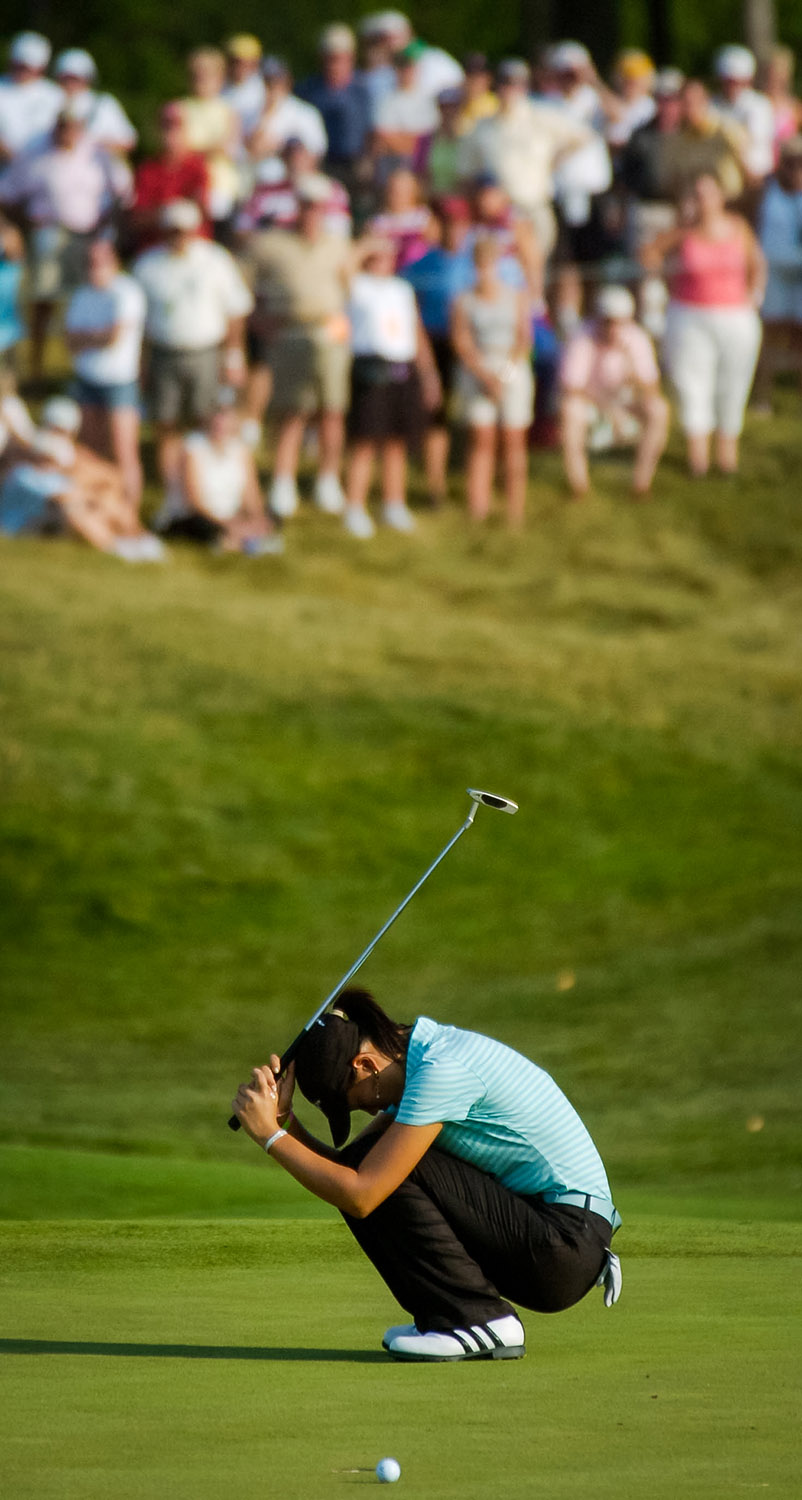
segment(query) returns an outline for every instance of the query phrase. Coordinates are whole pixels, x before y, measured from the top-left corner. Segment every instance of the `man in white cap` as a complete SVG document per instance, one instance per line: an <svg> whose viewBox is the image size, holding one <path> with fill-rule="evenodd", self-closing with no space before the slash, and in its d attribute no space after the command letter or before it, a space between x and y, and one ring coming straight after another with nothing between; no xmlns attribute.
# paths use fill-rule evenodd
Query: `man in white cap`
<svg viewBox="0 0 802 1500"><path fill-rule="evenodd" d="M751 187L759 187L773 171L775 163L774 152L775 124L774 109L769 98L753 87L757 64L755 56L748 48L738 45L728 45L719 49L713 58L713 71L720 91L713 101L715 112L724 125L733 125L745 133L746 143L743 153L743 162Z"/></svg>
<svg viewBox="0 0 802 1500"><path fill-rule="evenodd" d="M360 27L360 35L381 33L387 41L389 58L412 44L417 44L417 86L433 103L443 90L460 86L463 80L463 71L456 59L443 49L429 44L417 38L409 18L401 12L388 10L373 14L366 18Z"/></svg>
<svg viewBox="0 0 802 1500"><path fill-rule="evenodd" d="M589 491L588 449L637 444L631 488L634 498L644 499L651 489L654 473L668 438L669 406L659 389L659 372L653 344L647 333L635 321L635 301L625 286L604 286L596 298L596 317L572 335L565 348L560 372L563 457L568 481L573 497L580 498Z"/></svg>
<svg viewBox="0 0 802 1500"><path fill-rule="evenodd" d="M0 81L0 163L10 161L32 144L41 141L53 127L64 102L64 95L59 86L44 75L52 55L50 42L37 32L23 32L13 38L9 51L9 71Z"/></svg>
<svg viewBox="0 0 802 1500"><path fill-rule="evenodd" d="M137 144L137 132L118 100L111 94L98 92L94 86L97 80L97 69L93 57L81 47L63 50L56 58L53 67L53 73L65 96L75 110L83 113L89 138L108 151L123 155L128 154Z"/></svg>
<svg viewBox="0 0 802 1500"><path fill-rule="evenodd" d="M373 108L370 92L356 73L356 36L349 26L335 22L323 29L318 42L320 72L296 87L297 96L317 109L322 117L328 140L328 148L324 165L351 189L354 170L365 154L371 130Z"/></svg>
<svg viewBox="0 0 802 1500"><path fill-rule="evenodd" d="M145 326L146 350L146 392L157 429L158 459L161 476L168 491L176 482L180 462L182 429L203 424L213 408L221 378L229 385L241 386L245 381L244 322L255 303L233 256L220 245L199 237L203 214L192 200L178 199L164 205L160 215L166 242L142 254L133 265L133 274L145 292L147 307Z"/></svg>

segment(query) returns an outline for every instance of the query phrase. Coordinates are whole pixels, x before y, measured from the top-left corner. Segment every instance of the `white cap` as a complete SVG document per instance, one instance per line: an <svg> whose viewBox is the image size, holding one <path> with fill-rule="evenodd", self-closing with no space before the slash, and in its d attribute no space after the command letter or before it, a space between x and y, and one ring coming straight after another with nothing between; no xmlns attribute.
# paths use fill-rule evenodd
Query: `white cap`
<svg viewBox="0 0 802 1500"><path fill-rule="evenodd" d="M619 285L609 285L600 289L595 300L595 310L598 317L612 320L627 321L633 318L635 313L635 303L633 295L626 287Z"/></svg>
<svg viewBox="0 0 802 1500"><path fill-rule="evenodd" d="M667 67L658 71L653 82L652 91L655 98L671 98L679 95L685 83L685 76L679 68Z"/></svg>
<svg viewBox="0 0 802 1500"><path fill-rule="evenodd" d="M53 68L53 72L56 78L66 76L80 78L88 82L93 81L97 75L97 69L93 58L86 50L79 48L71 48L63 51L56 57Z"/></svg>
<svg viewBox="0 0 802 1500"><path fill-rule="evenodd" d="M318 48L320 52L329 54L356 53L356 38L352 29L343 23L334 23L324 28L318 39Z"/></svg>
<svg viewBox="0 0 802 1500"><path fill-rule="evenodd" d="M59 396L52 398L46 402L40 414L40 421L42 426L55 429L76 436L81 424L81 410L77 402L68 397Z"/></svg>
<svg viewBox="0 0 802 1500"><path fill-rule="evenodd" d="M49 63L52 51L50 42L41 34L31 31L27 31L18 34L13 38L9 50L9 58L12 64L19 64L37 70L44 70Z"/></svg>
<svg viewBox="0 0 802 1500"><path fill-rule="evenodd" d="M558 72L580 70L585 69L592 61L588 49L581 43L569 40L558 43L548 49L546 57L547 66Z"/></svg>
<svg viewBox="0 0 802 1500"><path fill-rule="evenodd" d="M198 205L190 199L177 198L166 203L161 209L159 217L159 222L162 228L190 232L195 231L200 228L202 221L202 214Z"/></svg>
<svg viewBox="0 0 802 1500"><path fill-rule="evenodd" d="M359 27L359 32L362 37L383 36L406 39L412 35L413 29L408 18L401 12L388 10L371 14L364 18Z"/></svg>
<svg viewBox="0 0 802 1500"><path fill-rule="evenodd" d="M713 57L713 70L717 78L748 82L754 78L757 66L755 55L748 48L738 45L729 45L719 49Z"/></svg>
<svg viewBox="0 0 802 1500"><path fill-rule="evenodd" d="M331 198L331 182L322 173L303 173L295 182L295 191L300 204L324 204Z"/></svg>

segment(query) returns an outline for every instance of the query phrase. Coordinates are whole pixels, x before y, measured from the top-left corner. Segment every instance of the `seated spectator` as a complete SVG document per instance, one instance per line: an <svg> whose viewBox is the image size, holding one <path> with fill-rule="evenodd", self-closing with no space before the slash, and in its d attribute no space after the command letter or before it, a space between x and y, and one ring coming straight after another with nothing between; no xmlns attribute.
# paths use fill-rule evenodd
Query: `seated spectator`
<svg viewBox="0 0 802 1500"><path fill-rule="evenodd" d="M46 145L17 157L0 179L0 202L13 210L30 233L30 294L33 303L31 325L31 371L35 379L41 377L46 336L55 305L69 295L85 278L88 244L130 198L131 178L127 166L90 140L84 120L69 103L62 111Z"/></svg>
<svg viewBox="0 0 802 1500"><path fill-rule="evenodd" d="M217 392L209 417L202 428L189 433L182 439L177 480L168 493L157 520L157 529L171 538L183 538L213 545L217 550L252 555L276 554L283 551L283 539L276 533L265 513L252 451L240 434L235 391L223 388Z"/></svg>
<svg viewBox="0 0 802 1500"><path fill-rule="evenodd" d="M456 298L452 313L452 335L458 362L456 386L461 415L469 430L469 449L466 478L469 516L478 523L489 515L496 462L497 434L501 434L501 461L509 527L520 528L524 522L527 470L526 438L534 410L534 382L531 361L531 327L528 294L505 285L498 276L499 249L491 237L478 240L474 250L476 285Z"/></svg>
<svg viewBox="0 0 802 1500"><path fill-rule="evenodd" d="M264 106L258 122L247 142L250 155L256 161L279 155L291 139L301 141L313 159L310 170L325 156L328 144L325 126L320 112L312 105L296 97L292 91L292 75L288 64L281 58L270 56L265 58L262 67L264 83Z"/></svg>
<svg viewBox="0 0 802 1500"><path fill-rule="evenodd" d="M374 114L373 152L376 157L387 166L413 164L425 140L434 133L439 123L439 112L436 104L419 82L418 65L424 50L422 42L411 42L394 56L396 87L380 99Z"/></svg>
<svg viewBox="0 0 802 1500"><path fill-rule="evenodd" d="M718 49L713 61L713 69L720 91L713 102L716 115L725 124L730 123L743 133L744 139L742 162L749 184L758 188L775 167L774 147L775 129L774 111L770 100L753 87L757 65L755 55L746 47L729 45Z"/></svg>
<svg viewBox="0 0 802 1500"><path fill-rule="evenodd" d="M643 247L640 260L648 271L667 269L670 294L664 348L665 363L679 401L681 425L686 436L689 470L695 476L705 475L709 469L711 439L715 433L715 456L720 471L732 475L738 468L738 442L760 347L761 329L758 311L765 285L765 261L748 222L727 209L719 177L704 174L697 177L681 224Z"/></svg>
<svg viewBox="0 0 802 1500"><path fill-rule="evenodd" d="M161 479L168 490L177 478L182 429L205 423L213 407L221 378L232 384L245 383L244 324L254 301L232 256L222 247L198 236L202 217L196 203L178 199L160 211L165 243L146 252L135 261L132 272L146 295L146 392L157 431L157 454Z"/></svg>
<svg viewBox="0 0 802 1500"><path fill-rule="evenodd" d="M356 38L348 26L336 24L325 27L319 39L320 72L296 88L297 96L314 106L322 116L328 140L328 149L323 165L351 191L356 181L356 173L366 153L372 122L373 104L370 92L355 71Z"/></svg>
<svg viewBox="0 0 802 1500"><path fill-rule="evenodd" d="M441 397L439 403L428 411L423 446L424 465L430 501L437 508L446 497L450 435L448 405L453 386L454 368L454 351L451 335L451 314L455 299L474 284L475 276L473 257L468 242L470 209L466 199L447 197L435 202L434 213L438 228L438 239L421 258L407 266L403 274L415 292L422 322L431 347L439 376Z"/></svg>
<svg viewBox="0 0 802 1500"><path fill-rule="evenodd" d="M18 394L15 373L7 367L0 367L0 482L13 464L36 453L37 429L24 402Z"/></svg>
<svg viewBox="0 0 802 1500"><path fill-rule="evenodd" d="M25 336L25 327L20 302L21 287L24 271L24 242L18 229L0 215L0 372L16 373L18 344Z"/></svg>
<svg viewBox="0 0 802 1500"><path fill-rule="evenodd" d="M158 156L142 160L135 173L133 203L127 222L127 231L135 252L140 253L163 241L162 211L167 204L180 200L195 202L200 214L199 233L204 237L211 237L210 193L209 174L204 156L189 148L183 107L177 100L163 105L159 118L161 146Z"/></svg>
<svg viewBox="0 0 802 1500"><path fill-rule="evenodd" d="M772 106L774 117L774 147L775 161L779 161L779 153L784 142L802 131L802 102L794 91L794 80L796 68L796 59L792 50L784 45L772 49L761 70L763 89Z"/></svg>
<svg viewBox="0 0 802 1500"><path fill-rule="evenodd" d="M256 129L261 118L265 100L265 89L261 73L262 47L257 37L249 34L240 33L231 37L225 45L226 71L227 81L222 92L222 96L235 113L239 123L239 132L241 140L247 140Z"/></svg>
<svg viewBox="0 0 802 1500"><path fill-rule="evenodd" d="M461 61L464 75L461 91L463 101L459 121L460 133L466 135L482 120L492 116L498 111L498 99L493 87L492 73L486 55L475 51L467 54Z"/></svg>
<svg viewBox="0 0 802 1500"><path fill-rule="evenodd" d="M439 95L437 101L440 117L440 123L431 137L424 139L415 162L416 171L425 176L429 192L439 195L454 193L460 178L459 145L461 136L464 132L461 121L464 101L462 89L449 89Z"/></svg>
<svg viewBox="0 0 802 1500"><path fill-rule="evenodd" d="M13 465L0 485L0 531L9 534L74 534L99 550L131 562L160 561L166 555L161 541L143 528L124 497L120 476L115 467L75 441L82 416L76 402L59 396L47 402L41 414L39 430L24 461Z"/></svg>
<svg viewBox="0 0 802 1500"><path fill-rule="evenodd" d="M406 502L406 468L408 448L421 436L424 403L435 407L440 399L439 379L411 287L394 273L395 246L378 240L364 250L363 269L352 278L348 308L353 356L351 398L348 416L350 446L346 484L345 528L360 539L371 537L375 529L366 507L376 457L380 460L384 523L396 531L411 532L416 524Z"/></svg>
<svg viewBox="0 0 802 1500"><path fill-rule="evenodd" d="M35 32L23 32L14 37L9 48L9 72L0 79L0 165L10 162L31 147L38 146L48 138L65 103L65 97L61 88L45 76L51 53L51 45L45 37Z"/></svg>
<svg viewBox="0 0 802 1500"><path fill-rule="evenodd" d="M239 118L223 94L226 77L225 56L218 48L201 47L190 53L187 66L191 94L181 100L187 148L204 156L209 172L209 208L214 224L223 225L230 218L241 191L240 175L234 159L240 144Z"/></svg>
<svg viewBox="0 0 802 1500"><path fill-rule="evenodd" d="M580 498L589 488L587 449L633 443L637 445L632 484L633 495L643 499L650 491L654 474L667 440L669 408L659 389L659 372L653 345L647 333L634 322L635 304L631 293L621 286L607 286L596 297L596 318L571 336L564 350L560 376L562 390L561 409L563 453L566 473L573 495Z"/></svg>
<svg viewBox="0 0 802 1500"><path fill-rule="evenodd" d="M310 418L319 414L320 466L315 485L315 504L326 513L341 514L345 501L339 478L344 438L344 416L348 403L351 358L346 303L352 260L351 246L340 237L325 233L324 208L330 194L328 179L312 174L296 183L300 211L296 230L269 230L253 233L245 263L255 290L260 317L260 335L265 339L274 389L273 408L279 424L269 505L273 514L282 518L293 516L298 506L297 471L304 432Z"/></svg>
<svg viewBox="0 0 802 1500"><path fill-rule="evenodd" d="M782 147L776 176L768 184L760 206L758 222L758 236L767 263L768 277L765 297L762 305L763 341L754 390L754 409L770 413L773 380L781 368L792 368L802 381L802 135L787 139Z"/></svg>
<svg viewBox="0 0 802 1500"><path fill-rule="evenodd" d="M381 211L367 223L366 231L370 236L393 242L396 253L396 271L402 271L425 253L433 242L435 231L433 216L429 207L421 201L420 183L412 171L404 167L398 167L388 176L384 192L384 205Z"/></svg>
<svg viewBox="0 0 802 1500"><path fill-rule="evenodd" d="M88 281L74 293L67 308L65 327L67 343L72 355L75 378L71 393L82 410L82 441L97 454L110 457L120 470L125 494L134 516L138 515L142 492L142 470L139 450L140 408L139 372L146 307L145 293L135 279L121 270L117 253L109 240L98 239L88 248Z"/></svg>
<svg viewBox="0 0 802 1500"><path fill-rule="evenodd" d="M97 80L97 67L91 55L81 48L70 48L60 53L54 62L53 73L66 98L85 121L88 137L109 152L125 155L131 152L137 144L137 132L117 99L111 94L98 92L93 86Z"/></svg>

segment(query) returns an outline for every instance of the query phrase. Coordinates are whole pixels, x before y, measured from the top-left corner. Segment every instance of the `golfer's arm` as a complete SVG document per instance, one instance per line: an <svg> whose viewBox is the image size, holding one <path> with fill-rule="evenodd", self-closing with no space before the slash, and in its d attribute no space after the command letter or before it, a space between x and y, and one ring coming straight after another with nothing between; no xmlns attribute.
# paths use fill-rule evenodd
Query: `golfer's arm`
<svg viewBox="0 0 802 1500"><path fill-rule="evenodd" d="M407 1126L393 1123L381 1136L357 1169L323 1158L293 1135L282 1137L271 1149L271 1156L307 1190L351 1217L364 1218L383 1202L406 1178L443 1128L440 1123L424 1126Z"/></svg>
<svg viewBox="0 0 802 1500"><path fill-rule="evenodd" d="M296 1140L318 1155L330 1161L338 1161L339 1153L337 1149L321 1141L310 1133L293 1113L291 1118L285 1127L290 1135ZM392 1116L382 1113L368 1123L355 1139L360 1140L370 1136L382 1134L392 1122Z"/></svg>

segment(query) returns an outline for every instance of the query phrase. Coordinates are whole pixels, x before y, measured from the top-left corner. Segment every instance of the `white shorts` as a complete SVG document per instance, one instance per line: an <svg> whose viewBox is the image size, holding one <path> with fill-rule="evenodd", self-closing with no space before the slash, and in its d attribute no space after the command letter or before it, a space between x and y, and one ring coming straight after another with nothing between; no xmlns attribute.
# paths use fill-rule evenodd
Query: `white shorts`
<svg viewBox="0 0 802 1500"><path fill-rule="evenodd" d="M502 379L502 392L499 400L495 401L474 375L462 366L458 369L455 386L459 413L465 424L474 427L501 427L506 429L523 430L529 427L533 419L535 387L532 367L528 360L511 361L505 356L486 355L484 359L485 366Z"/></svg>
<svg viewBox="0 0 802 1500"><path fill-rule="evenodd" d="M706 436L714 431L736 438L742 430L744 412L751 388L762 335L761 321L757 312L752 306L725 308L699 307L673 302L668 307L663 353L667 370L677 395L683 431L690 436Z"/></svg>

